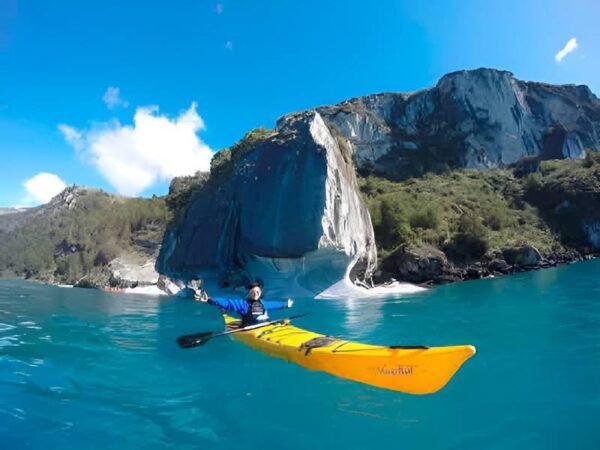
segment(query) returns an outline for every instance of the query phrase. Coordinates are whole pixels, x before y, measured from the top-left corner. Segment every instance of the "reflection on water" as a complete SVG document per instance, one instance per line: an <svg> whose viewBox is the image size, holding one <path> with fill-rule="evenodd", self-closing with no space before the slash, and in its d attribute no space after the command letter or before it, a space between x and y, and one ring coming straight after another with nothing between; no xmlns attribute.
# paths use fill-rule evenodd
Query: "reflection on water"
<svg viewBox="0 0 600 450"><path fill-rule="evenodd" d="M339 310L339 314L344 317L345 329L340 332L349 339L358 339L374 332L382 322L384 317L383 306L392 302L410 302L415 300L406 297L410 294L418 294L411 297L419 298L418 293L425 293L427 289L408 283L394 282L387 286L383 286L367 289L356 285L346 278L336 283L315 297L318 300L326 300L331 302L332 307Z"/></svg>
<svg viewBox="0 0 600 450"><path fill-rule="evenodd" d="M383 315L382 307L383 299L361 300L348 299L344 302L345 318L345 331L350 337L359 339L361 334L370 334L376 329L381 322ZM356 332L360 330L360 334Z"/></svg>
<svg viewBox="0 0 600 450"><path fill-rule="evenodd" d="M378 299L401 297L410 294L427 291L428 289L408 283L394 282L384 286L379 286L369 289L358 286L351 282L347 277L332 285L315 297L318 299L336 299L345 298Z"/></svg>

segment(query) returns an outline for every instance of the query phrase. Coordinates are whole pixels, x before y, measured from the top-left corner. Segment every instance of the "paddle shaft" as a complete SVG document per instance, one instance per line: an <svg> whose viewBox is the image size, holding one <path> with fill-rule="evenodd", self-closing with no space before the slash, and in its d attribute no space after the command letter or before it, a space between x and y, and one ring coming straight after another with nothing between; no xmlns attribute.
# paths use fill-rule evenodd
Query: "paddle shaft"
<svg viewBox="0 0 600 450"><path fill-rule="evenodd" d="M241 328L213 334L214 333L199 333L192 335L181 336L177 340L179 344L182 348L189 348L204 344L209 340L216 337L228 335L252 330L272 325L283 323L290 320L306 316L308 313L295 315L285 318L251 325ZM181 344L185 341L185 345Z"/></svg>

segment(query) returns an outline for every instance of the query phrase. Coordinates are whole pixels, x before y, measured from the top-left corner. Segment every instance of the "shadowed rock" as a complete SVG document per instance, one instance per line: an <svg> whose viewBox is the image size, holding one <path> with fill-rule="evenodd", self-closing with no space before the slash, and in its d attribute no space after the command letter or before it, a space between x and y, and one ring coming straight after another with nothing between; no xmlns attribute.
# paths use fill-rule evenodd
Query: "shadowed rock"
<svg viewBox="0 0 600 450"><path fill-rule="evenodd" d="M178 278L189 278L196 274L215 270L224 284L238 285L256 277L286 279L312 291L318 291L341 279L348 271L353 279L369 276L376 264L376 252L370 216L360 197L349 149L332 132L319 113L309 112L284 117L276 131L234 148L221 167L214 167L210 178L189 204L180 222L167 230L157 265L159 272Z"/></svg>

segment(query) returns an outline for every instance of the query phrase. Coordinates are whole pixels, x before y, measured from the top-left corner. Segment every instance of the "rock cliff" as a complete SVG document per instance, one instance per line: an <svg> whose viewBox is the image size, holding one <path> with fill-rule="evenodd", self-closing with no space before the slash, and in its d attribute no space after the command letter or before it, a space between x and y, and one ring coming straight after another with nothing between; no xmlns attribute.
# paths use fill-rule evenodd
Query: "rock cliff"
<svg viewBox="0 0 600 450"><path fill-rule="evenodd" d="M560 86L518 80L509 72L490 69L454 72L445 76L432 88L409 94L388 93L356 98L334 106L317 109L348 143L359 171L399 179L432 171L436 172L461 167L484 169L505 167L527 156L538 156L542 159L583 158L587 149L600 150L600 102L587 86L565 85Z"/></svg>
<svg viewBox="0 0 600 450"><path fill-rule="evenodd" d="M376 265L376 251L373 230L368 211L361 199L349 147L331 129L317 111L308 112L286 116L275 131L248 139L220 156L222 164L214 164L210 178L189 204L181 220L167 230L157 265L159 272L178 278L188 278L212 269L219 273L223 284L242 284L257 277L266 278L276 273L278 279L286 279L312 291L323 289L349 274L351 278L360 279L370 275Z"/></svg>
<svg viewBox="0 0 600 450"><path fill-rule="evenodd" d="M582 159L587 150L600 151L600 100L585 86L566 85L560 86L516 80L510 72L486 69L448 73L434 87L411 93L388 93L367 96L282 117L274 130L251 133L237 145L216 154L208 180L204 179L178 208L178 219L167 229L157 264L160 273L179 279L189 279L208 272L217 274L222 284L243 285L248 279L273 277L296 283L313 291L321 289L347 275L354 281L364 280L372 274L377 262L374 234L369 214L358 191L356 175L372 174L395 180L461 168L489 169L506 167L529 156L537 159ZM590 240L597 240L597 223L586 227ZM420 270L409 263L408 271Z"/></svg>

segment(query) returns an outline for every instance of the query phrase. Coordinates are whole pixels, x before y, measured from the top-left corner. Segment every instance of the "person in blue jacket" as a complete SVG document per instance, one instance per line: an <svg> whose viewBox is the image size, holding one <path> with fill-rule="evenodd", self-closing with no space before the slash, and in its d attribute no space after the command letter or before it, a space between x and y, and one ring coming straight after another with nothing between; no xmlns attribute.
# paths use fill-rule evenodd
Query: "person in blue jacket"
<svg viewBox="0 0 600 450"><path fill-rule="evenodd" d="M240 316L242 320L242 326L252 325L269 320L268 310L291 308L293 304L293 299L288 299L284 301L278 300L266 300L262 298L262 285L256 281L248 285L248 293L246 299L238 298L209 297L205 290L199 291L197 289L194 295L195 300L218 306L226 312L230 313L234 313Z"/></svg>

